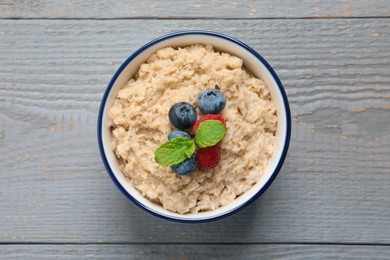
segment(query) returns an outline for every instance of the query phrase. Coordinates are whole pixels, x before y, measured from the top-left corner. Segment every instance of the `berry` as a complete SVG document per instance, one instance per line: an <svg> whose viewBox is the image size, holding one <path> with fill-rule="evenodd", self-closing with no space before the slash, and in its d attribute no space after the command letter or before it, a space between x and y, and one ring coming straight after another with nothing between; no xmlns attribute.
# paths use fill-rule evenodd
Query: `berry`
<svg viewBox="0 0 390 260"><path fill-rule="evenodd" d="M191 104L184 102L174 104L170 109L169 112L169 118L172 125L179 129L184 130L189 128L196 122L197 116L195 108Z"/></svg>
<svg viewBox="0 0 390 260"><path fill-rule="evenodd" d="M178 130L175 130L171 131L168 135L168 140L170 140L177 137L185 137L189 139L191 139L190 135L186 132Z"/></svg>
<svg viewBox="0 0 390 260"><path fill-rule="evenodd" d="M194 153L190 158L178 164L174 165L171 166L171 169L176 173L180 175L186 175L192 172L196 167L196 161Z"/></svg>
<svg viewBox="0 0 390 260"><path fill-rule="evenodd" d="M203 114L217 114L223 110L226 104L226 99L223 93L218 90L214 89L207 89L203 91L202 91L198 98L198 106L200 110L201 110Z"/></svg>
<svg viewBox="0 0 390 260"><path fill-rule="evenodd" d="M198 150L196 154L196 158L199 168L203 169L204 170L209 170L216 167L220 161L221 159L221 152L219 147L217 146L210 146L212 147L203 148Z"/></svg>
<svg viewBox="0 0 390 260"><path fill-rule="evenodd" d="M193 127L193 131L195 134L198 128L201 123L207 120L217 120L221 121L226 127L226 124L224 119L221 115L209 114L205 114L207 115L203 115L201 118L197 120Z"/></svg>

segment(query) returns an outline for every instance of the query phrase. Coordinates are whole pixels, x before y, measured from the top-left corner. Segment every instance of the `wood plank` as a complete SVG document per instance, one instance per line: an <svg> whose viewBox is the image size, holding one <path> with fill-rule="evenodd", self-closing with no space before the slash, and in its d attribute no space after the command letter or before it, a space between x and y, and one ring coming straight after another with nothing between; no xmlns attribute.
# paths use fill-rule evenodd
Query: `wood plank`
<svg viewBox="0 0 390 260"><path fill-rule="evenodd" d="M390 32L388 19L329 19L303 20L262 20L248 21L217 20L173 21L165 20L53 21L0 20L0 242L54 242L58 243L97 242L168 242L187 243L191 242L242 243L274 242L361 243L390 243L390 131L389 127L390 93ZM228 219L204 225L180 225L159 220L144 213L126 201L116 189L106 174L98 153L95 135L97 109L106 85L119 65L132 51L153 38L174 30L201 28L223 32L241 39L259 51L275 68L287 90L293 115L293 129L291 147L284 167L277 179L263 197L246 210Z"/></svg>
<svg viewBox="0 0 390 260"><path fill-rule="evenodd" d="M17 259L78 259L82 258L99 259L197 259L261 259L379 259L388 259L390 252L390 246L332 245L257 245L252 244L248 245L241 245L231 244L227 245L203 244L188 245L156 244L130 244L114 245L95 244L91 245L0 245L0 257L8 260Z"/></svg>
<svg viewBox="0 0 390 260"><path fill-rule="evenodd" d="M297 18L350 17L390 17L390 3L386 0L357 0L351 1L347 0L331 1L311 0L313 1L273 0L268 0L258 1L254 0L240 1L195 1L193 2L181 0L159 1L154 0L142 1L127 1L123 0L113 1L92 1L70 0L65 1L59 0L48 1L40 0L34 0L22 1L11 0L0 3L0 18L75 18L96 18L100 19L121 18Z"/></svg>

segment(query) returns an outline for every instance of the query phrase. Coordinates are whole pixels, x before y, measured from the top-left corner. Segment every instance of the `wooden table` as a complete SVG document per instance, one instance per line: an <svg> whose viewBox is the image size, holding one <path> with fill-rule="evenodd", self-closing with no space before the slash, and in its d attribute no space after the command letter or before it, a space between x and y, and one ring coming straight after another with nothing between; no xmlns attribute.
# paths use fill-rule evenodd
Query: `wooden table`
<svg viewBox="0 0 390 260"><path fill-rule="evenodd" d="M335 258L390 259L390 4L389 0L301 1L266 0L262 1L92 1L70 0L64 1L0 0L0 259L77 259L86 257L106 259L166 259L219 258L223 259L300 258L316 259ZM97 146L96 133L97 110L104 90L115 71L128 55L148 41L169 32L186 29L204 29L222 32L242 40L262 54L275 69L284 84L291 106L293 121L291 146L284 167L273 184L259 200L242 212L222 221L198 225L177 224L157 219L138 209L124 198L110 180L101 161Z"/></svg>

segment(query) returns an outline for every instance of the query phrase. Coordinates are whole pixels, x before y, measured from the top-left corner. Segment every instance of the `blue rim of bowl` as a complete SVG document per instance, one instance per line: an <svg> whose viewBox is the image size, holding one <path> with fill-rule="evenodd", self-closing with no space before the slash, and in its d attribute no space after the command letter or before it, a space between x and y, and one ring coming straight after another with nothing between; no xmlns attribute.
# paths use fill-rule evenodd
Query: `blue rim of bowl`
<svg viewBox="0 0 390 260"><path fill-rule="evenodd" d="M250 205L265 192L272 183L278 174L285 160L289 146L291 134L291 113L286 93L282 84L279 78L273 69L263 57L248 45L234 38L227 35L211 31L195 30L191 30L187 31L179 31L164 35L149 42L130 55L114 74L107 87L103 95L99 109L97 124L97 136L99 149L103 163L111 179L124 196L138 207L152 215L159 218L170 221L182 223L203 223L215 221L228 217L246 208ZM168 39L188 35L202 35L220 38L234 43L245 49L262 62L271 74L278 86L283 99L286 118L286 135L283 150L279 161L272 175L261 189L245 203L230 211L218 216L209 218L192 220L176 218L158 214L147 207L134 198L119 182L116 178L110 166L104 151L102 133L102 120L104 110L108 96L116 80L129 63L145 50L156 44Z"/></svg>

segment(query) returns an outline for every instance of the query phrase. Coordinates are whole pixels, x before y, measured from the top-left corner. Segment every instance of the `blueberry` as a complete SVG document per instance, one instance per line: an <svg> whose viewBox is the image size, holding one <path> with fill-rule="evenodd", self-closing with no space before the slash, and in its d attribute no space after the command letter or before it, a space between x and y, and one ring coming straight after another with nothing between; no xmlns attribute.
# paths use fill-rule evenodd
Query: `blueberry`
<svg viewBox="0 0 390 260"><path fill-rule="evenodd" d="M189 128L193 126L197 119L197 116L195 108L191 104L184 102L174 104L170 109L169 112L169 118L172 125L179 129L184 130Z"/></svg>
<svg viewBox="0 0 390 260"><path fill-rule="evenodd" d="M198 98L198 106L200 110L201 110L203 114L216 114L222 111L224 108L226 104L226 99L223 93L218 90L214 89L207 89L203 91L202 91Z"/></svg>
<svg viewBox="0 0 390 260"><path fill-rule="evenodd" d="M168 140L170 140L177 137L185 137L189 139L191 139L190 135L186 132L178 130L175 130L171 131L168 135Z"/></svg>
<svg viewBox="0 0 390 260"><path fill-rule="evenodd" d="M194 154L188 159L187 159L181 163L171 166L171 169L176 173L180 175L186 175L190 173L195 170L196 166L196 161L195 154Z"/></svg>

